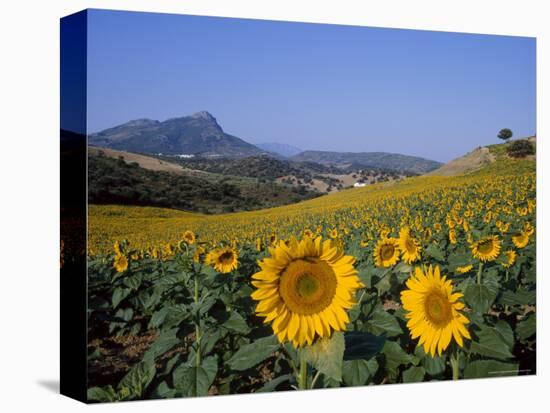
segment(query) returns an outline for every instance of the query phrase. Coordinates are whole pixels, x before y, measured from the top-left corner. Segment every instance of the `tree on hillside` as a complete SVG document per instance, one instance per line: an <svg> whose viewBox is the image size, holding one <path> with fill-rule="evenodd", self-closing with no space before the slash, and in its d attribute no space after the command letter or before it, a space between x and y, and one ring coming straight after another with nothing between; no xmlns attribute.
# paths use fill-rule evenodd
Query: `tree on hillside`
<svg viewBox="0 0 550 413"><path fill-rule="evenodd" d="M500 130L497 136L500 139L505 141L505 142L513 136L513 134L512 130L508 128L505 128Z"/></svg>

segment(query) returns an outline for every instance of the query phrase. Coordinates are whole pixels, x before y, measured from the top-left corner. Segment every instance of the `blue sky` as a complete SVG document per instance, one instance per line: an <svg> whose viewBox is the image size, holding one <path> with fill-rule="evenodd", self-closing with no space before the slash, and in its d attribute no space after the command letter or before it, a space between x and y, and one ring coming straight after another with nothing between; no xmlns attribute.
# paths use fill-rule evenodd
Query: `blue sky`
<svg viewBox="0 0 550 413"><path fill-rule="evenodd" d="M286 143L305 149L344 151L385 151L419 156L447 162L481 145L499 142L496 135L502 127L511 127L516 137L536 134L536 107L535 38L528 38L281 22L94 10L89 13L88 46L88 129L94 132L137 118L164 119L188 115L201 110L211 111L225 131L253 143L272 142Z"/></svg>

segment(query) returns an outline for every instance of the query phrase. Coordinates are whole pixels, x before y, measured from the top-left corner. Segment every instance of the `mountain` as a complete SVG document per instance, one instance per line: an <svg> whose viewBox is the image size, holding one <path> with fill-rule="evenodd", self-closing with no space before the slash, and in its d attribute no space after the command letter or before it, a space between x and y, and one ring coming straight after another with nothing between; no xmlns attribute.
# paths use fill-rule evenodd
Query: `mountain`
<svg viewBox="0 0 550 413"><path fill-rule="evenodd" d="M262 143L260 144L256 144L256 146L268 152L276 154L286 158L289 158L302 152L303 150L299 148L295 147L291 145L276 143Z"/></svg>
<svg viewBox="0 0 550 413"><path fill-rule="evenodd" d="M189 116L169 119L165 121L146 119L137 119L109 129L90 135L88 141L90 145L134 152L174 155L198 155L206 157L240 157L263 154L266 152L237 137L225 133L212 115L204 110Z"/></svg>
<svg viewBox="0 0 550 413"><path fill-rule="evenodd" d="M359 167L378 168L403 172L419 174L425 173L440 167L443 163L418 157L382 152L356 152L358 153L346 152L312 151L305 151L291 157L290 159L294 161L301 161L314 162L326 165L331 165L344 168L351 166L355 168Z"/></svg>

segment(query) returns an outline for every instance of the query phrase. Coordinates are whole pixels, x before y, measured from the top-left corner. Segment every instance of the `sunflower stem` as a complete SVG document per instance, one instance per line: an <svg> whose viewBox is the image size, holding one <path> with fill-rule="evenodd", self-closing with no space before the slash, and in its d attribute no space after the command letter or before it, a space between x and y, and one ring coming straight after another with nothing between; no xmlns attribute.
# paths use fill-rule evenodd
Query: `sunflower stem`
<svg viewBox="0 0 550 413"><path fill-rule="evenodd" d="M481 280L483 268L483 262L480 262L477 274L477 284L479 285L481 284Z"/></svg>
<svg viewBox="0 0 550 413"><path fill-rule="evenodd" d="M506 269L505 276L505 282L508 283L509 279L509 269ZM509 307L507 304L505 305L504 306L504 312L507 313L508 313Z"/></svg>
<svg viewBox="0 0 550 413"><path fill-rule="evenodd" d="M196 351L196 355L195 359L197 369L201 364L201 345L200 324L200 320L198 314L195 323L195 338L197 346ZM194 300L195 304L198 304L199 298L199 292L198 275L196 272L194 275Z"/></svg>
<svg viewBox="0 0 550 413"><path fill-rule="evenodd" d="M300 368L298 382L298 386L300 390L306 390L307 388L307 362L305 356L302 354L300 354Z"/></svg>
<svg viewBox="0 0 550 413"><path fill-rule="evenodd" d="M452 369L452 376L453 380L458 380L459 378L460 369L459 354L458 350L455 350L452 354L450 360L451 365Z"/></svg>
<svg viewBox="0 0 550 413"><path fill-rule="evenodd" d="M310 388L313 389L319 377L321 372L319 371L318 370L313 378L311 383Z"/></svg>

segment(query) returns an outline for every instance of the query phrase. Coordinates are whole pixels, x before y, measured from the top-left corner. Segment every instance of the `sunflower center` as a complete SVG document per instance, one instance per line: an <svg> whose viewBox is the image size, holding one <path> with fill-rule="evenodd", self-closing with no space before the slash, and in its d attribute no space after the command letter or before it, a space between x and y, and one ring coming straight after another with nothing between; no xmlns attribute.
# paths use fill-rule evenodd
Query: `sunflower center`
<svg viewBox="0 0 550 413"><path fill-rule="evenodd" d="M319 287L319 280L315 277L308 273L305 273L297 279L297 294L304 298L310 297L318 291Z"/></svg>
<svg viewBox="0 0 550 413"><path fill-rule="evenodd" d="M337 281L336 276L333 270L326 262L316 258L302 258L293 261L289 264L280 277L279 290L281 297L288 308L293 312L304 315L308 315L320 312L331 304L336 292Z"/></svg>
<svg viewBox="0 0 550 413"><path fill-rule="evenodd" d="M443 326L450 322L452 318L452 309L451 304L445 295L438 291L433 291L426 296L425 305L425 312L427 317L429 321L437 326Z"/></svg>
<svg viewBox="0 0 550 413"><path fill-rule="evenodd" d="M387 260L389 260L394 256L395 250L394 246L390 244L386 244L381 247L380 254L381 258L386 261Z"/></svg>
<svg viewBox="0 0 550 413"><path fill-rule="evenodd" d="M478 245L478 251L483 254L487 254L493 251L493 241L491 240L483 240L485 241L481 241Z"/></svg>
<svg viewBox="0 0 550 413"><path fill-rule="evenodd" d="M228 251L223 253L219 256L218 261L222 264L230 264L233 262L234 258L233 253L230 251Z"/></svg>

